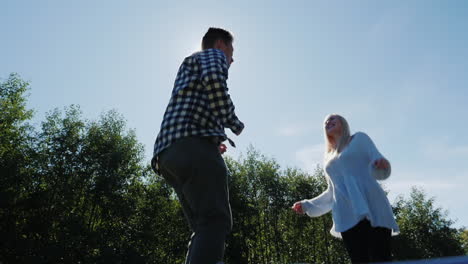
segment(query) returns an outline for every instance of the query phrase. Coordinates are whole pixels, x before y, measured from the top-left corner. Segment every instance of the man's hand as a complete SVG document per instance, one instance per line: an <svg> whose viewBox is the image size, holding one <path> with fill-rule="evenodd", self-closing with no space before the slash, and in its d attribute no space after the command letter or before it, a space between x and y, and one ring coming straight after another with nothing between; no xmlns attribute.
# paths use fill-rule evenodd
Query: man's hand
<svg viewBox="0 0 468 264"><path fill-rule="evenodd" d="M226 152L227 148L228 147L224 144L220 144L219 146L219 150L220 154L222 154Z"/></svg>

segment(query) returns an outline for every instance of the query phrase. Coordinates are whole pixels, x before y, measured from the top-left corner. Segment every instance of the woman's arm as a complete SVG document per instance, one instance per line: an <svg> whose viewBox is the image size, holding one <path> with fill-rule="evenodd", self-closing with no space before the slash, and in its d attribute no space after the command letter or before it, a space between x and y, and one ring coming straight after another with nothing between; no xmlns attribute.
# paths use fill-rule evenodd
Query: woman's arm
<svg viewBox="0 0 468 264"><path fill-rule="evenodd" d="M366 134L361 132L364 139L366 149L368 154L369 160L369 168L373 177L378 180L385 180L390 176L391 172L391 166L389 161L385 158L383 156L378 150L371 138Z"/></svg>
<svg viewBox="0 0 468 264"><path fill-rule="evenodd" d="M327 213L332 209L333 201L333 190L327 178L328 185L327 190L318 196L312 199L308 200L304 200L297 202L293 205L292 209L301 214L306 214L312 217L317 217Z"/></svg>

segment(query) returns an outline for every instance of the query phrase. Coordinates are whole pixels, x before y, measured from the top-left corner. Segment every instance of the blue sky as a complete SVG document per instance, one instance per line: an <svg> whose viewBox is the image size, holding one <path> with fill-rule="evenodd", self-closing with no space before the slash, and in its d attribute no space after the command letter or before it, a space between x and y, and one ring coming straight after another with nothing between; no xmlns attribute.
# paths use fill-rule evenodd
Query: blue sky
<svg viewBox="0 0 468 264"><path fill-rule="evenodd" d="M392 203L397 195L407 195L412 186L419 186L436 199L437 205L449 211L449 217L457 221L455 227L468 226L468 212L465 205L465 190L468 184L468 126L464 116L468 111L468 33L468 2L460 0L446 1L259 1L90 1L38 1L8 0L0 2L0 78L5 79L13 71L32 83L28 106L36 110L35 122L40 122L48 110L79 104L86 118L95 119L103 112L114 109L123 114L145 147L148 161L167 104L177 70L182 60L200 47L201 38L209 26L224 27L234 34L235 62L231 67L228 83L238 116L247 125L241 137L232 136L238 145L237 149L229 148L228 154L236 157L251 145L268 156L276 159L283 167L296 167L311 171L320 163L323 149L322 121L328 113L339 113L349 120L352 132L363 131L372 137L380 150L392 163L393 175L385 182Z"/></svg>

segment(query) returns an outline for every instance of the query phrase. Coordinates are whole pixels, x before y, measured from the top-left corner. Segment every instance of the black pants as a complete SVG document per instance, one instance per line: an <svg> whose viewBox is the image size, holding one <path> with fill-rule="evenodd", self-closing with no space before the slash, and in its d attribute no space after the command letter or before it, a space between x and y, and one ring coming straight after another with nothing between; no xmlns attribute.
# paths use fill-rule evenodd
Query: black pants
<svg viewBox="0 0 468 264"><path fill-rule="evenodd" d="M347 231L341 233L344 243L353 264L356 263L382 262L391 261L391 229L380 227L372 227L366 218Z"/></svg>
<svg viewBox="0 0 468 264"><path fill-rule="evenodd" d="M217 146L213 141L207 138L189 137L177 141L159 155L159 167L162 175L169 184L173 187L177 194L186 218L193 233L188 248L185 264L214 264L223 260L225 245L225 240L232 227L232 216L230 208L226 166Z"/></svg>

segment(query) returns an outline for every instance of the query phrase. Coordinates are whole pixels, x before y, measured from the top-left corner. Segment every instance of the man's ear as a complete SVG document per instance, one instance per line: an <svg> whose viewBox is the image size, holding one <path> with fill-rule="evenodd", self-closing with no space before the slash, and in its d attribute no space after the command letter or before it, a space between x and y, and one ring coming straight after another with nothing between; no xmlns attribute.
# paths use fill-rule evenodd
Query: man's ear
<svg viewBox="0 0 468 264"><path fill-rule="evenodd" d="M217 49L223 49L221 48L225 45L224 44L223 40L219 39L215 41L214 48Z"/></svg>

